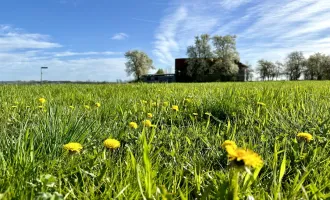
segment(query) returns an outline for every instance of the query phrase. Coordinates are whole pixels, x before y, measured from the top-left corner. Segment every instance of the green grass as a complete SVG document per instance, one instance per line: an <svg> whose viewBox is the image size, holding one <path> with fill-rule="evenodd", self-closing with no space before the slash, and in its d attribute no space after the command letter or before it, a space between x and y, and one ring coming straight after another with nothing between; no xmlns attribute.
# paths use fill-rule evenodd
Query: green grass
<svg viewBox="0 0 330 200"><path fill-rule="evenodd" d="M239 199L245 199L250 195L257 199L330 199L330 82L305 82L228 83L181 84L63 85L22 86L8 85L0 85L0 199L169 199L229 199L231 175L226 153L220 146L227 139L235 141L240 147L251 149L261 155L264 162L263 168L240 173L239 182ZM63 149L63 145L69 142L80 142L83 146L83 152L71 155ZM109 137L121 141L121 147L115 151L106 150L102 142ZM300 132L307 132L313 134L314 140L308 143L298 140L295 135ZM153 114L152 122L157 128L144 128L142 124L149 112ZM47 100L43 109L38 108L40 96ZM129 128L128 123L134 121L140 126L135 130ZM179 105L179 112L171 111L171 105ZM95 102L101 102L101 107L95 108ZM85 109L83 105L91 105L91 110ZM170 106L163 106L163 102L169 102ZM266 106L257 105L262 101ZM192 113L198 113L197 118ZM184 101L189 98L191 102ZM76 109L71 109L72 104Z"/></svg>

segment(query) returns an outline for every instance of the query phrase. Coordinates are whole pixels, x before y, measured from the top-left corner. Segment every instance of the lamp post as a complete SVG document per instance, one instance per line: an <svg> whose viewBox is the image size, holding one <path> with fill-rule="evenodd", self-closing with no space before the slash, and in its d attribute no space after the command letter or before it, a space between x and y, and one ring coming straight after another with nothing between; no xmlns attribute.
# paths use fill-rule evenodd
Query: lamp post
<svg viewBox="0 0 330 200"><path fill-rule="evenodd" d="M40 82L42 85L42 73L43 75L42 70L44 69L48 69L48 67L41 67L41 75Z"/></svg>

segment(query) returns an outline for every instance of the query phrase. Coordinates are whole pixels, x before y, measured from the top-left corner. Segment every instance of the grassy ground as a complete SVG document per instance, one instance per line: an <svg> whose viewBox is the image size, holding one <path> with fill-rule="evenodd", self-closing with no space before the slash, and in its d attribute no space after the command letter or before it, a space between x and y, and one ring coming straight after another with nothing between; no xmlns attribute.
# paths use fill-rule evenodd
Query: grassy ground
<svg viewBox="0 0 330 200"><path fill-rule="evenodd" d="M249 148L261 156L264 164L261 168L239 171L239 198L270 199L330 199L330 82L267 82L263 83L153 84L107 85L46 85L24 86L4 85L0 86L0 199L166 199L230 199L232 194L231 190L233 165L229 165L226 151L220 147L225 140L234 140L241 148ZM69 153L62 146L70 142L80 142L84 149L79 153ZM108 150L103 145L103 141L108 138L118 139L122 145L116 150ZM313 140L309 143L296 137L298 132L307 132L313 135ZM143 126L142 122L147 119L147 113L152 113L151 123L156 126L148 128ZM129 122L135 122L140 126L136 129L129 128ZM42 97L47 101L43 105L37 100ZM171 109L172 105L178 105L178 112ZM96 108L95 103L101 103L100 107ZM84 107L89 104L90 110Z"/></svg>

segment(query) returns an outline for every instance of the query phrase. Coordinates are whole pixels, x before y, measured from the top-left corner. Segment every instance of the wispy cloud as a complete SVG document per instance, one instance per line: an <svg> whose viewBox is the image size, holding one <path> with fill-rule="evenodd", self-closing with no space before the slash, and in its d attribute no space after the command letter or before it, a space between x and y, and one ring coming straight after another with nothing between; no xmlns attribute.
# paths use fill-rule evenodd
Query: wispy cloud
<svg viewBox="0 0 330 200"><path fill-rule="evenodd" d="M140 21L144 22L153 23L159 24L159 22L157 21L146 19L136 18L132 18L132 20Z"/></svg>
<svg viewBox="0 0 330 200"><path fill-rule="evenodd" d="M109 51L101 52L92 52L94 51L86 52L79 52L65 51L63 52L48 52L45 54L51 55L57 57L64 57L81 56L104 56L117 55L121 55L124 53L122 52L113 52Z"/></svg>
<svg viewBox="0 0 330 200"><path fill-rule="evenodd" d="M173 66L175 57L185 57L187 46L193 43L194 36L205 33L225 35L226 34L234 34L238 36L237 43L238 50L242 61L248 61L254 65L258 59L266 58L274 61L282 59L291 51L297 50L302 51L307 55L318 51L330 54L330 23L328 19L330 18L330 1L320 0L258 0L254 1L250 0L239 0L235 1L225 0L220 1L214 0L182 0L180 3L170 4L157 29L155 34L154 45L154 53L158 62L169 66Z"/></svg>
<svg viewBox="0 0 330 200"><path fill-rule="evenodd" d="M1 69L0 80L4 81L19 80L39 80L40 66L46 66L49 68L44 73L44 80L61 80L84 81L88 80L95 81L114 81L118 79L127 79L124 69L125 58L80 58L65 60L56 58L48 59L35 59L22 55L10 54L3 56L0 54Z"/></svg>
<svg viewBox="0 0 330 200"><path fill-rule="evenodd" d="M119 57L82 57L84 56L76 57L64 56L64 53L60 53L52 55L47 54L47 52L33 51L27 51L23 52L14 52L0 53L0 71L1 69L0 78L1 81L21 80L39 80L39 71L41 66L45 66L49 67L44 76L48 80L63 80L84 81L88 80L99 81L114 81L118 79L126 80L127 79L125 71L125 58L121 56Z"/></svg>
<svg viewBox="0 0 330 200"><path fill-rule="evenodd" d="M116 40L123 40L128 38L129 36L125 33L117 33L113 35L111 39Z"/></svg>
<svg viewBox="0 0 330 200"><path fill-rule="evenodd" d="M220 0L220 5L226 9L231 9L236 8L240 6L250 2L251 1L253 0L222 0L221 2Z"/></svg>
<svg viewBox="0 0 330 200"><path fill-rule="evenodd" d="M184 7L178 7L174 13L175 14L171 14L164 18L159 29L156 34L155 48L152 52L158 57L160 62L165 64L169 64L169 62L173 62L174 58L173 53L178 51L179 50L179 46L176 35L179 30L179 25L186 19L188 10Z"/></svg>
<svg viewBox="0 0 330 200"><path fill-rule="evenodd" d="M213 17L207 13L208 8L203 7L204 3L200 3L192 4L189 3L171 7L167 10L167 15L165 15L156 31L154 45L153 54L157 57L159 62L168 67L173 67L174 63L174 59L179 56L181 57L184 56L187 46L191 44L195 36L201 33L211 31L217 23L218 19Z"/></svg>
<svg viewBox="0 0 330 200"><path fill-rule="evenodd" d="M44 35L35 33L33 34L29 33L25 33L8 25L4 25L0 26L0 51L16 50L29 49L47 49L52 48L61 47L61 45L50 41L50 37L48 35Z"/></svg>
<svg viewBox="0 0 330 200"><path fill-rule="evenodd" d="M63 50L62 45L51 41L51 36L35 33L26 33L25 31L6 25L0 25L0 67L1 71L0 76L0 81L21 80L39 80L39 74L40 66L48 66L49 68L45 73L45 79L50 80L77 80L82 81L86 80L113 81L117 79L126 79L125 68L125 60L122 52L104 51L100 52L96 51L77 52L75 51Z"/></svg>

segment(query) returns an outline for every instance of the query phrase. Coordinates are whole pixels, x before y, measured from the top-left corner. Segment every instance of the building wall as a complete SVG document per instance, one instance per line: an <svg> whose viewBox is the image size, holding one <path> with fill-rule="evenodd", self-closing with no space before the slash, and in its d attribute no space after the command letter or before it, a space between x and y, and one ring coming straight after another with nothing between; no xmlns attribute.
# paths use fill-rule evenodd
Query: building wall
<svg viewBox="0 0 330 200"><path fill-rule="evenodd" d="M173 82L177 81L175 79L175 75L170 75L167 74L163 75L151 75L143 76L142 78L143 82L150 82L148 83L155 82L166 82L171 83L169 82Z"/></svg>
<svg viewBox="0 0 330 200"><path fill-rule="evenodd" d="M187 71L188 63L187 65L186 60L188 59L182 58L175 60L175 78L177 82L192 82L194 81L193 78L187 75Z"/></svg>

